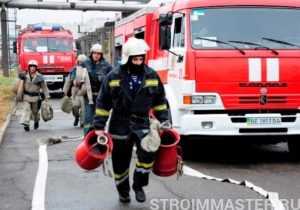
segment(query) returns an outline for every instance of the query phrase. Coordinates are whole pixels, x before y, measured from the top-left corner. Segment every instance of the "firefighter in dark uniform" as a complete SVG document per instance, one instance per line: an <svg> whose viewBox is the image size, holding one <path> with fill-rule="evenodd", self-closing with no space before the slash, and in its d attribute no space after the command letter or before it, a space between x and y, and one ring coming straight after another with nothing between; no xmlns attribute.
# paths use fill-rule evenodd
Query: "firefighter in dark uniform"
<svg viewBox="0 0 300 210"><path fill-rule="evenodd" d="M85 109L84 130L84 135L85 135L92 129L92 125L95 112L95 108L96 100L102 82L105 76L112 70L112 66L104 59L103 55L102 46L99 44L94 44L91 48L90 52L91 52L89 59L84 64L88 71L89 78L90 82L90 84L85 84L86 87L90 86L91 88L92 93L93 97L93 104L90 103L88 97L88 93L86 93L85 98Z"/></svg>
<svg viewBox="0 0 300 210"><path fill-rule="evenodd" d="M132 188L135 192L137 202L145 202L146 196L143 187L148 185L149 177L154 162L155 152L146 152L141 146L141 141L149 132L150 123L149 114L152 109L156 118L164 125L169 124L169 114L167 102L163 85L159 77L155 71L144 64L146 52L149 48L145 41L140 39L130 38L123 48L123 54L122 65L118 67L110 73L108 75L103 83L96 102L96 113L94 121L94 125L97 135L101 136L112 109L108 131L112 134L114 146L112 157L115 183L119 194L120 202L126 203L130 202L130 195L129 170L133 146L136 145L137 149L137 159Z"/></svg>

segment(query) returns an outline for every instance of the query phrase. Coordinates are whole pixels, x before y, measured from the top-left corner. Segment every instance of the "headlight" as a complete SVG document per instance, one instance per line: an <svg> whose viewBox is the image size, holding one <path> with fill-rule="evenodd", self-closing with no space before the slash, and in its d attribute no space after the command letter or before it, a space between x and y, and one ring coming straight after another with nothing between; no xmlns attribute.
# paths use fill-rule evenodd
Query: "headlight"
<svg viewBox="0 0 300 210"><path fill-rule="evenodd" d="M183 99L183 103L186 104L215 104L216 102L216 96L212 95L194 95L192 96L184 96Z"/></svg>
<svg viewBox="0 0 300 210"><path fill-rule="evenodd" d="M204 102L204 97L202 96L192 96L192 104L203 104Z"/></svg>
<svg viewBox="0 0 300 210"><path fill-rule="evenodd" d="M204 104L215 104L216 102L216 96L211 96L207 95L209 96L204 96Z"/></svg>

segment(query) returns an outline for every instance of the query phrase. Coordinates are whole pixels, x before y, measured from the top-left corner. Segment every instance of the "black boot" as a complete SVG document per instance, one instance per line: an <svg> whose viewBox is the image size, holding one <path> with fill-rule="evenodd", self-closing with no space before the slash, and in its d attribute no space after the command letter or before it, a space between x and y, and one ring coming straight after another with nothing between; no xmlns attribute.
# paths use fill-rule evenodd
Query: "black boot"
<svg viewBox="0 0 300 210"><path fill-rule="evenodd" d="M30 129L29 125L23 124L24 128L25 131L28 132L30 131Z"/></svg>
<svg viewBox="0 0 300 210"><path fill-rule="evenodd" d="M142 187L139 187L133 186L133 189L135 193L136 201L142 203L146 201L146 195Z"/></svg>
<svg viewBox="0 0 300 210"><path fill-rule="evenodd" d="M79 117L75 117L74 124L73 124L75 127L78 126L79 122Z"/></svg>
<svg viewBox="0 0 300 210"><path fill-rule="evenodd" d="M119 192L119 201L122 203L130 203L131 200L129 192L125 191L123 192Z"/></svg>
<svg viewBox="0 0 300 210"><path fill-rule="evenodd" d="M38 122L34 122L34 128L35 130L39 128L39 122L37 121Z"/></svg>

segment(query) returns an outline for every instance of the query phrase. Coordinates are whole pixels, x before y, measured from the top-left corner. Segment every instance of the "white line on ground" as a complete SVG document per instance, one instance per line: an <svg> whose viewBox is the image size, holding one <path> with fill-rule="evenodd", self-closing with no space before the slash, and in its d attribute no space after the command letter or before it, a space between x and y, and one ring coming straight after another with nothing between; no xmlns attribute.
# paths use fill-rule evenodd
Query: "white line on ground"
<svg viewBox="0 0 300 210"><path fill-rule="evenodd" d="M32 206L32 210L45 210L45 201L46 187L48 168L48 161L47 148L47 144L45 144L39 146L39 160L38 171L36 177L34 189L33 193Z"/></svg>
<svg viewBox="0 0 300 210"><path fill-rule="evenodd" d="M246 181L239 181L232 179L228 178L226 179L218 178L211 176L206 175L198 171L187 166L183 166L183 174L189 176L196 177L202 179L220 182L233 184L238 185L251 189L270 201L272 205L274 210L285 210L285 208L283 204L280 200L279 198L279 194L276 192L269 192L260 187L255 185L250 182Z"/></svg>

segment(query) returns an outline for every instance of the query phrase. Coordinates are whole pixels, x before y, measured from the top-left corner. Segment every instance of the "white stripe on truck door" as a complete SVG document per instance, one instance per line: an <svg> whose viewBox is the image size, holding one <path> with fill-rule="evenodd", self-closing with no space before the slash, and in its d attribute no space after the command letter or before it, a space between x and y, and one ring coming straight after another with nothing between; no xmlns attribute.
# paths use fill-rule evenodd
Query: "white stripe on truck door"
<svg viewBox="0 0 300 210"><path fill-rule="evenodd" d="M43 64L48 64L48 57L49 56L45 55L43 57Z"/></svg>
<svg viewBox="0 0 300 210"><path fill-rule="evenodd" d="M262 80L262 64L261 59L257 58L251 58L248 60L249 76L249 81L252 82L258 82Z"/></svg>
<svg viewBox="0 0 300 210"><path fill-rule="evenodd" d="M52 54L50 57L49 55L50 64L54 64L55 60L54 62L54 56Z"/></svg>
<svg viewBox="0 0 300 210"><path fill-rule="evenodd" d="M271 59L267 59L267 81L271 82L271 81L275 82L273 81L279 81L279 59L275 58L269 58Z"/></svg>
<svg viewBox="0 0 300 210"><path fill-rule="evenodd" d="M277 58L269 58L267 59L266 60L266 78L267 82L278 82L280 79L280 68L279 59ZM252 82L261 82L262 80L262 59L256 58L251 58L248 60L249 76L249 81Z"/></svg>

